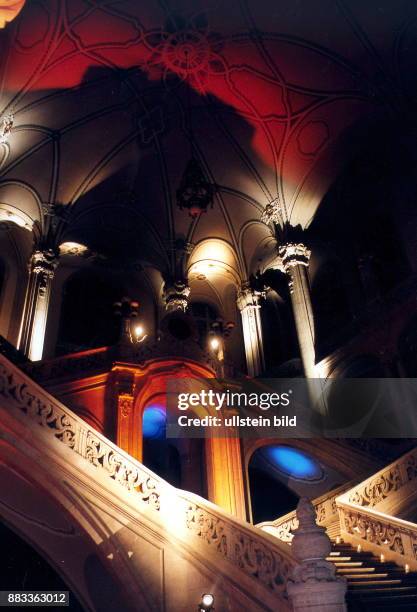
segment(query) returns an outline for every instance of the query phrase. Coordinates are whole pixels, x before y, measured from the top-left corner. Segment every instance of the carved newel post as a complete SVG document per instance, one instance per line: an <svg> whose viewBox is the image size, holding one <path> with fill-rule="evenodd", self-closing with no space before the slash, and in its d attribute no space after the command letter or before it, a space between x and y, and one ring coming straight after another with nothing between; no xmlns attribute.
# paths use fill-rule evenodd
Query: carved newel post
<svg viewBox="0 0 417 612"><path fill-rule="evenodd" d="M287 590L294 612L346 612L345 596L347 587L346 579L335 576L336 569L333 563L325 560L331 550L331 542L325 531L325 527L317 526L315 509L307 498L302 498L299 502L296 513L299 523L299 528L295 531L291 547L292 553L298 563L293 572L287 584Z"/></svg>
<svg viewBox="0 0 417 612"><path fill-rule="evenodd" d="M52 249L34 251L29 264L29 277L23 314L18 344L18 348L24 352L33 362L42 358L47 318L52 282L58 262L58 256Z"/></svg>

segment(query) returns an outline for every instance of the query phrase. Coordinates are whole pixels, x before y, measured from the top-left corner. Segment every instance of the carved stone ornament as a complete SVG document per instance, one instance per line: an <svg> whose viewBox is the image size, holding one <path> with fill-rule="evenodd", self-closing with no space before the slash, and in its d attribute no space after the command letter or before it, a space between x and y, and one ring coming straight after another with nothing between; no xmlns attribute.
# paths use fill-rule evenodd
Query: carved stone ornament
<svg viewBox="0 0 417 612"><path fill-rule="evenodd" d="M237 304L240 311L244 310L246 308L251 308L260 309L259 299L265 296L265 292L261 291L253 290L249 283L243 283L237 297Z"/></svg>
<svg viewBox="0 0 417 612"><path fill-rule="evenodd" d="M300 243L289 243L279 246L279 254L282 260L283 266L286 272L287 272L293 267L300 265L308 267L311 254L311 251L304 244Z"/></svg>
<svg viewBox="0 0 417 612"><path fill-rule="evenodd" d="M53 278L56 268L58 264L59 260L56 254L53 250L45 250L43 251L35 251L32 256L30 264L30 269L33 273L38 274L43 274L49 278Z"/></svg>
<svg viewBox="0 0 417 612"><path fill-rule="evenodd" d="M283 217L282 210L282 206L278 198L276 198L267 204L261 216L261 221L268 225L272 224L278 225L282 223Z"/></svg>
<svg viewBox="0 0 417 612"><path fill-rule="evenodd" d="M190 287L183 281L176 281L171 285L165 285L164 290L164 295L166 310L172 311L173 310L181 310L185 313L188 307L188 301L190 293Z"/></svg>
<svg viewBox="0 0 417 612"><path fill-rule="evenodd" d="M37 284L38 296L41 298L45 298L48 293L48 287L54 275L59 260L54 251L50 250L43 251L35 251L32 257L29 265L29 269L32 274L36 275L37 279Z"/></svg>
<svg viewBox="0 0 417 612"><path fill-rule="evenodd" d="M256 578L273 591L279 593L285 592L285 582L291 571L292 564L289 555L288 559L276 549L270 546L260 538L255 538L243 529L237 529L229 521L221 519L195 504L190 504L187 511L186 524L187 528L212 548L247 574Z"/></svg>
<svg viewBox="0 0 417 612"><path fill-rule="evenodd" d="M129 418L133 410L134 398L129 394L120 394L118 399L119 411L122 418Z"/></svg>
<svg viewBox="0 0 417 612"><path fill-rule="evenodd" d="M19 419L28 419L30 429L36 436L36 428L41 427L46 435L54 438L77 456L86 460L93 467L132 495L134 501L165 517L173 513L172 503L174 494L176 524L181 531L182 525L188 533L188 537L203 541L215 553L274 593L284 595L286 581L295 565L289 550L281 549L259 532L250 526L246 527L232 518L204 506L186 497L186 493L177 491L137 461L126 454L77 416L52 398L0 354L0 392L8 411L18 411Z"/></svg>
<svg viewBox="0 0 417 612"><path fill-rule="evenodd" d="M60 404L54 403L52 398L41 390L13 366L6 364L4 358L0 363L0 395L7 399L10 405L16 408L29 419L43 428L75 453L86 459L96 468L105 472L107 476L137 496L138 500L156 510L160 510L160 494L158 488L158 482L146 468L134 460L128 457L115 446Z"/></svg>
<svg viewBox="0 0 417 612"><path fill-rule="evenodd" d="M60 244L59 249L60 255L79 256L85 255L88 250L87 246L80 243L72 242L73 241L68 241Z"/></svg>
<svg viewBox="0 0 417 612"><path fill-rule="evenodd" d="M410 484L417 478L417 449L413 449L379 472L348 491L336 500L342 531L348 539L352 538L356 543L362 541L365 549L370 546L373 551L377 551L402 563L410 563L415 564L417 560L417 530L413 524L401 520L387 514L387 508L396 508L400 499L402 504L410 489Z"/></svg>
<svg viewBox="0 0 417 612"><path fill-rule="evenodd" d="M320 609L337 612L342 612L346 610L345 599L347 584L345 579L336 576L336 569L334 564L326 560L331 550L331 543L324 528L316 525L316 512L311 502L306 498L301 498L297 507L296 513L299 524L292 541L291 549L294 557L299 563L293 571L287 586L288 594L292 602L294 610Z"/></svg>
<svg viewBox="0 0 417 612"><path fill-rule="evenodd" d="M12 114L8 114L3 117L0 129L0 144L6 143L9 137L12 130L13 126L14 119ZM0 23L1 21L1 13L0 14ZM1 5L0 10L1 11Z"/></svg>

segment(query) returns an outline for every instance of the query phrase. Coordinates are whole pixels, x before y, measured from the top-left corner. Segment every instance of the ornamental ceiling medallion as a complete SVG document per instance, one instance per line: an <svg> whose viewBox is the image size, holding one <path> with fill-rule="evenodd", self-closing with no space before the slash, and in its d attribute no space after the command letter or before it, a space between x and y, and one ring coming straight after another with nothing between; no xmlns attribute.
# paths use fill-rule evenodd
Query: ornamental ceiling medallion
<svg viewBox="0 0 417 612"><path fill-rule="evenodd" d="M153 51L149 63L152 66L161 68L165 77L174 74L182 80L187 81L192 87L201 92L205 91L210 74L224 74L226 68L224 60L220 54L223 44L219 35L209 32L207 20L200 16L187 21L180 17L172 17L164 32L149 34L147 41L152 45Z"/></svg>
<svg viewBox="0 0 417 612"><path fill-rule="evenodd" d="M19 13L25 4L26 0L0 0L0 28L4 28L8 22L11 22Z"/></svg>

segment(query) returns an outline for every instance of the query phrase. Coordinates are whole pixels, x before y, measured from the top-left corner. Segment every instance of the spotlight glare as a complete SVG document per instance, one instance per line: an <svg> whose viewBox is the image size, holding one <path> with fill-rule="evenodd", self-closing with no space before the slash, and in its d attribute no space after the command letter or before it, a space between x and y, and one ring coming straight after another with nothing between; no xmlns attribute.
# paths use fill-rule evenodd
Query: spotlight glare
<svg viewBox="0 0 417 612"><path fill-rule="evenodd" d="M209 612L212 610L214 610L213 606L214 602L214 597L211 593L207 593L202 595L202 597L200 605L200 610Z"/></svg>

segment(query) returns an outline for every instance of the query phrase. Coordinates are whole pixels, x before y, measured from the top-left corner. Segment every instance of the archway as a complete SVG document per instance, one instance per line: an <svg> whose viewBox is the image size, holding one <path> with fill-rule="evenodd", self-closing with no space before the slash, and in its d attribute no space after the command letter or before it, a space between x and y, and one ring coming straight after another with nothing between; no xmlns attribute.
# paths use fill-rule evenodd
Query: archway
<svg viewBox="0 0 417 612"><path fill-rule="evenodd" d="M265 521L273 520L294 510L300 497L305 496L313 498L318 496L328 475L329 470L324 468L321 463L306 451L299 448L287 445L271 443L260 447L252 454L248 465L249 485L253 520L255 524Z"/></svg>
<svg viewBox="0 0 417 612"><path fill-rule="evenodd" d="M81 604L74 593L68 585L42 555L38 552L26 541L4 523L0 521L0 539L2 543L2 553L0 563L0 590L11 591L69 591L69 609L73 612L84 612L85 608Z"/></svg>

